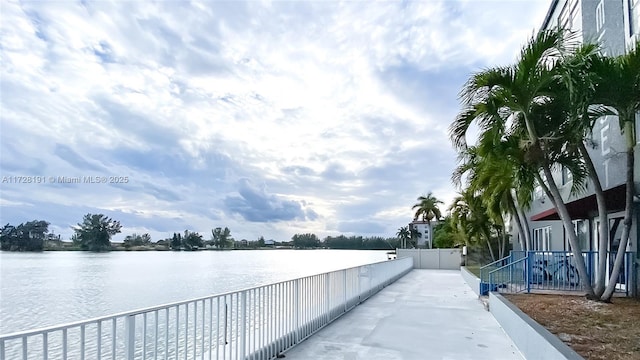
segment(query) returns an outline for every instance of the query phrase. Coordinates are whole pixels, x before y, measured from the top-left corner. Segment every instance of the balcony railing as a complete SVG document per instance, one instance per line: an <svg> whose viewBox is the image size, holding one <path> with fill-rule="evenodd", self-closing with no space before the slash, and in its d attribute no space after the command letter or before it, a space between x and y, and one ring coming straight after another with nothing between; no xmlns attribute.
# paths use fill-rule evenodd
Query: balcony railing
<svg viewBox="0 0 640 360"><path fill-rule="evenodd" d="M0 360L35 359L110 359L114 360L151 359L272 359L282 352L297 344L383 288L411 271L413 265L411 257L360 266L223 294L215 295L50 327L0 336Z"/></svg>

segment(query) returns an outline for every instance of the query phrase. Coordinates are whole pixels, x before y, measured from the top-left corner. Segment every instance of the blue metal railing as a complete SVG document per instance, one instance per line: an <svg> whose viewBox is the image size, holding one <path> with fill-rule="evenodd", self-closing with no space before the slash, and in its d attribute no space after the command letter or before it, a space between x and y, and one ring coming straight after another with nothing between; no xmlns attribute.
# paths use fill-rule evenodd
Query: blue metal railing
<svg viewBox="0 0 640 360"><path fill-rule="evenodd" d="M528 269L526 265L528 262L528 258L522 258L489 272L488 289L488 291L500 291L504 292L517 293L529 290L528 285Z"/></svg>
<svg viewBox="0 0 640 360"><path fill-rule="evenodd" d="M511 255L495 261L485 265L480 268L480 280L483 281L488 281L489 279L489 272L490 272L496 269L504 266L510 263L511 261Z"/></svg>
<svg viewBox="0 0 640 360"><path fill-rule="evenodd" d="M508 292L514 292L542 290L569 291L581 291L583 287L583 281L578 274L573 253L565 251L512 251L508 257L489 264L481 269L481 294L486 295L489 291ZM624 262L616 283L615 291L629 295L633 257L633 252L626 252ZM594 251L584 251L582 255L586 265L589 283L594 283L596 278L598 259L598 253ZM609 277L617 254L609 251L606 270Z"/></svg>

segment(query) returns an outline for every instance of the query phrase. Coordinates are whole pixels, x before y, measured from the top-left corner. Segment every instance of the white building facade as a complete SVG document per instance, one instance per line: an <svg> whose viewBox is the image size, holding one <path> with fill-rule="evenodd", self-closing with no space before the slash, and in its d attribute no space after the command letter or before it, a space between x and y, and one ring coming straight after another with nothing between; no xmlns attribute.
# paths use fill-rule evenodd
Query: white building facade
<svg viewBox="0 0 640 360"><path fill-rule="evenodd" d="M425 248L429 249L433 248L433 227L435 224L434 220L430 222L424 221L419 221L415 220L409 224L409 229L413 229L419 234L417 238L417 248Z"/></svg>

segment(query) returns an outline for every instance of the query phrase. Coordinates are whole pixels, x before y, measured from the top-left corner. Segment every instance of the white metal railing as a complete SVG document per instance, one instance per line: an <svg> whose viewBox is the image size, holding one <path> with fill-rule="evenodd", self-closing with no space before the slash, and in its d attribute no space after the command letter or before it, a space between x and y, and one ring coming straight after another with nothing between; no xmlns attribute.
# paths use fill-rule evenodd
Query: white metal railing
<svg viewBox="0 0 640 360"><path fill-rule="evenodd" d="M273 359L280 353L299 343L370 296L409 272L413 265L411 257L360 266L232 292L168 304L35 330L0 335L0 360L99 359L126 360L137 359L217 359Z"/></svg>

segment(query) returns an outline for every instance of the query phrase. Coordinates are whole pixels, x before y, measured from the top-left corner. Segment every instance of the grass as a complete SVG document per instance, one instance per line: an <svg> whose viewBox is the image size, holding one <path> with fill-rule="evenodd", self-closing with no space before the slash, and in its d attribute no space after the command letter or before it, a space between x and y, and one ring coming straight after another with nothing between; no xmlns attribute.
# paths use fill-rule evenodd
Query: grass
<svg viewBox="0 0 640 360"><path fill-rule="evenodd" d="M482 266L476 265L469 265L465 267L465 268L474 274L479 278L480 278L480 267Z"/></svg>

